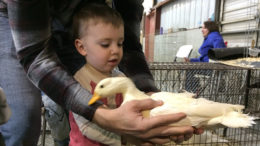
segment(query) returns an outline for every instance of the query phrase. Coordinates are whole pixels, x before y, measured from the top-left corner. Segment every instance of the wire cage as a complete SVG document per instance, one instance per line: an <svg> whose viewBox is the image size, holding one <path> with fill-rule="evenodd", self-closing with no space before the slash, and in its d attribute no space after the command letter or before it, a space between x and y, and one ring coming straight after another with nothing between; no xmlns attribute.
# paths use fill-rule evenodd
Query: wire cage
<svg viewBox="0 0 260 146"><path fill-rule="evenodd" d="M184 63L180 62L168 63L163 62L157 63L155 62L150 64L150 68L155 80L156 86L163 91L178 92L184 90L197 94L197 97L202 97L211 100L224 103L238 104L246 106L244 112L256 117L260 117L260 69L247 69L238 67L234 67L215 63ZM260 122L258 118L255 125L249 128L220 128L213 130L206 130L202 135L194 136L188 141L181 144L182 145L193 145L226 146L260 146ZM175 145L173 142L166 145Z"/></svg>

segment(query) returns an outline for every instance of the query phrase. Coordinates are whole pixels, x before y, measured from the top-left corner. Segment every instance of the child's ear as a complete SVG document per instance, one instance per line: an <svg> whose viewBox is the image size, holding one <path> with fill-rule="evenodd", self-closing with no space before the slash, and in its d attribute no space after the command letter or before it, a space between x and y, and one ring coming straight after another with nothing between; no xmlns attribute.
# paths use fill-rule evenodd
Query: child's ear
<svg viewBox="0 0 260 146"><path fill-rule="evenodd" d="M75 46L77 50L82 56L86 56L87 54L87 52L84 48L84 46L82 40L78 39L76 39L75 42Z"/></svg>

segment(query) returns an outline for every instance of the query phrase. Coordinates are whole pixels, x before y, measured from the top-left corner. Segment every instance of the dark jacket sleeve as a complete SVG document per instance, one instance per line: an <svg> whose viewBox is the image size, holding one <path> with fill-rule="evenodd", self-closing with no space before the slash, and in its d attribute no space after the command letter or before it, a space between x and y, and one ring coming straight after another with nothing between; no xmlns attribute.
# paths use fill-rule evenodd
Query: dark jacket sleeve
<svg viewBox="0 0 260 146"><path fill-rule="evenodd" d="M92 106L87 105L88 101L91 97L91 94L80 86L73 78L64 67L61 63L57 56L53 47L50 42L51 34L50 22L49 5L47 0L20 0L16 1L8 1L7 6L9 21L18 57L26 71L28 76L33 83L55 101L64 107L78 114L83 116L89 120L92 120L94 114L96 109L100 104L99 102Z"/></svg>
<svg viewBox="0 0 260 146"><path fill-rule="evenodd" d="M123 46L124 51L124 55L122 60L119 66L120 70L125 73L125 75L131 78L139 89L145 92L158 91L154 83L154 80L152 75L150 71L143 52L142 47L139 40L140 27L140 23L142 18L143 11L143 7L142 4L143 0L114 0L113 3L114 8L120 13L124 20L125 26L125 40Z"/></svg>

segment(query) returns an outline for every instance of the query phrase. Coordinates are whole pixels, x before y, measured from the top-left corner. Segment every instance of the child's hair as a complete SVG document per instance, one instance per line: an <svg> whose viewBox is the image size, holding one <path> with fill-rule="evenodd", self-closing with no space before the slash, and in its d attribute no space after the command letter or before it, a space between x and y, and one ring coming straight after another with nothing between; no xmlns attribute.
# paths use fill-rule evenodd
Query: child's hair
<svg viewBox="0 0 260 146"><path fill-rule="evenodd" d="M123 19L122 18L120 14L115 10L104 4L94 3L89 3L87 4L86 4L82 7L76 12L75 13L73 17L72 32L72 36L74 40L79 38L82 37L83 33L85 32L82 27L85 26L87 26L83 24L90 22L88 21L92 20L92 22L97 23L102 22L107 24L111 24L116 28L121 26L124 25ZM88 28L84 28L85 31Z"/></svg>

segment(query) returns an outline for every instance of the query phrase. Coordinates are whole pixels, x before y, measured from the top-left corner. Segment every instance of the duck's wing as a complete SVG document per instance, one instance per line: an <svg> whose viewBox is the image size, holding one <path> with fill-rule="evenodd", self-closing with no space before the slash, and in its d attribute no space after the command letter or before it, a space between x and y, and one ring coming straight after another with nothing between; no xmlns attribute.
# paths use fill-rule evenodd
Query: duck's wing
<svg viewBox="0 0 260 146"><path fill-rule="evenodd" d="M194 94L186 93L179 93L163 92L158 92L151 95L151 97L152 99L157 100L161 100L165 103L168 103L173 105L186 104L186 105L189 104L195 100L193 97L192 99L193 95Z"/></svg>
<svg viewBox="0 0 260 146"><path fill-rule="evenodd" d="M191 115L190 108L185 107L185 105L181 106L183 107L177 106L173 106L173 105L168 103L164 103L162 106L158 107L155 108L150 111L150 115L151 117L160 115L171 114L179 113L181 112L186 114L187 116L187 117L178 122L172 123L171 126L191 126L200 127L201 125L205 125L210 118L208 117L196 115Z"/></svg>
<svg viewBox="0 0 260 146"><path fill-rule="evenodd" d="M245 107L241 105L235 105L231 104L221 103L210 101L206 99L201 98L197 99L191 98L190 97L175 93L163 92L152 94L152 98L156 100L161 100L165 103L161 106L151 110L150 114L153 116L167 114L177 113L181 112L186 113L187 117L181 121L177 123L171 124L174 126L180 126L187 125L199 127L202 126L210 126L220 124L230 127L235 127L228 121L234 121L232 122L238 121L243 119L243 124L239 124L243 127L247 126L251 124L252 119L244 114L242 114L242 109ZM234 126L239 127L238 124Z"/></svg>
<svg viewBox="0 0 260 146"><path fill-rule="evenodd" d="M201 125L201 123L206 121L210 119L207 117L200 116L191 114L193 113L188 110L194 110L191 106L191 104L195 102L196 99L192 98L193 95L191 94L177 93L163 92L159 92L152 95L151 98L155 100L161 100L165 103L162 106L158 107L155 108L151 110L150 115L153 116L168 114L171 114L183 112L183 113L187 114L187 117L178 122L171 124L171 126L194 126Z"/></svg>

